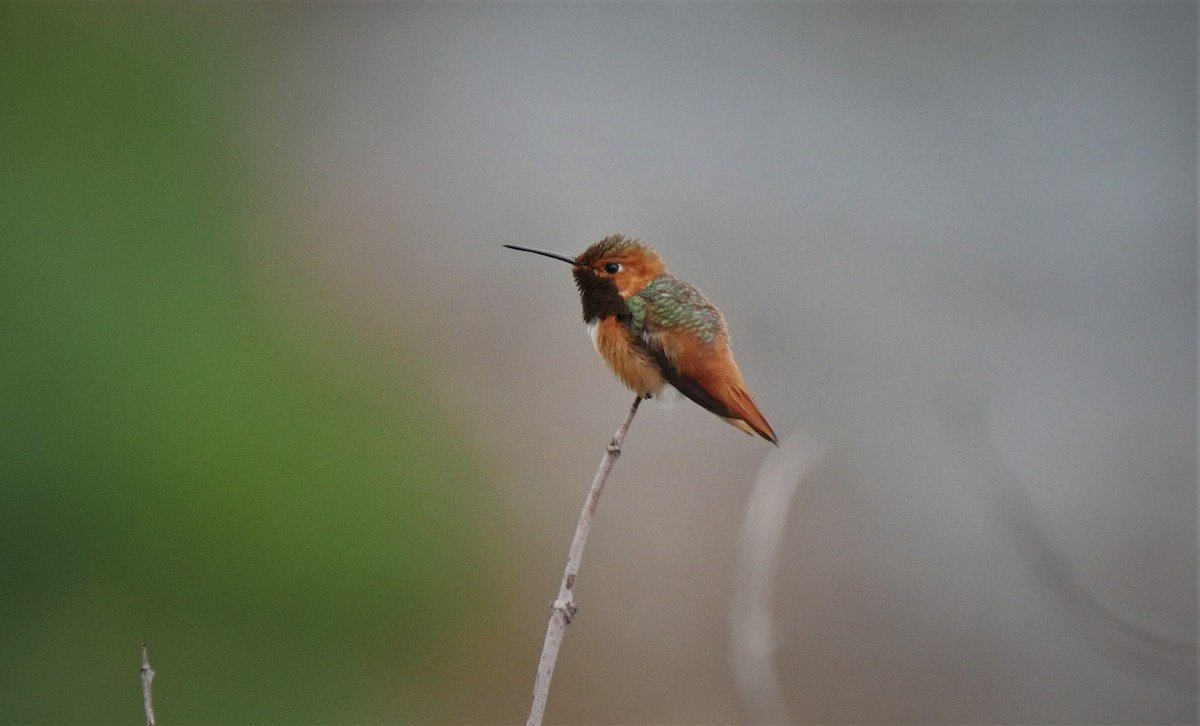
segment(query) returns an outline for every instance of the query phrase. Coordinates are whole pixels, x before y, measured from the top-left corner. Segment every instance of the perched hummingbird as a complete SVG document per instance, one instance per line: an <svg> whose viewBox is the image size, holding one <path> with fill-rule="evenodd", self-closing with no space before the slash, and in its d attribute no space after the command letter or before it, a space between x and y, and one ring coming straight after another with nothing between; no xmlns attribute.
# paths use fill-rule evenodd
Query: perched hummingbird
<svg viewBox="0 0 1200 726"><path fill-rule="evenodd" d="M580 294L584 319L596 349L622 383L643 398L660 397L673 388L747 434L756 434L778 445L777 437L749 394L732 353L723 315L695 287L669 274L659 255L641 240L614 234L595 243L574 259L560 254L512 245L502 245L507 248L543 255L569 263Z"/></svg>

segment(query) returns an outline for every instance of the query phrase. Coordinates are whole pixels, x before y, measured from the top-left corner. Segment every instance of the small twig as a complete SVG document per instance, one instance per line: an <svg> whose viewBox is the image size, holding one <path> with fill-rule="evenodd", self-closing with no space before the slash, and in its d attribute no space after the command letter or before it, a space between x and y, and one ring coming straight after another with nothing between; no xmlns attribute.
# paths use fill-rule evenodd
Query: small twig
<svg viewBox="0 0 1200 726"><path fill-rule="evenodd" d="M148 658L147 645L144 641L141 645L141 651L142 659L140 671L141 675L143 700L147 726L156 726L156 722L153 709L151 685L155 672L151 667Z"/></svg>
<svg viewBox="0 0 1200 726"><path fill-rule="evenodd" d="M572 620L577 611L577 606L573 599L573 590L583 552L599 497L614 463L620 454L623 441L642 399L639 395L634 401L624 420L607 447L586 499L569 552L568 559L558 597L551 606L551 612L537 673L530 714L526 726L541 726L556 661L566 627Z"/></svg>
<svg viewBox="0 0 1200 726"><path fill-rule="evenodd" d="M820 464L828 445L823 439L798 432L788 438L779 449L770 453L762 464L755 484L746 503L739 533L738 562L730 613L733 651L733 672L738 693L749 723L789 723L785 693L776 663L778 641L772 603L789 513L802 481Z"/></svg>

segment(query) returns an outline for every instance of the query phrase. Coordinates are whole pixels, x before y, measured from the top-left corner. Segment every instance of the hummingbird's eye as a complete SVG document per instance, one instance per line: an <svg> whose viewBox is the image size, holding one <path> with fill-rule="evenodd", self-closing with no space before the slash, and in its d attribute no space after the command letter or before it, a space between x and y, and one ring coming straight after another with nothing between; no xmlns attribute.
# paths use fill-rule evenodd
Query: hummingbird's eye
<svg viewBox="0 0 1200 726"><path fill-rule="evenodd" d="M611 274L615 274L620 271L621 267L619 263L611 262L606 265L604 269L606 273Z"/></svg>

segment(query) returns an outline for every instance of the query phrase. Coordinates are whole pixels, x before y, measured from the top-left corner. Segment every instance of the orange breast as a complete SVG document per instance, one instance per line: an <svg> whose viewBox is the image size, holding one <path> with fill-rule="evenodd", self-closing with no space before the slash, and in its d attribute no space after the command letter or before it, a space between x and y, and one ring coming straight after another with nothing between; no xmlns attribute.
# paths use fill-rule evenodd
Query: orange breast
<svg viewBox="0 0 1200 726"><path fill-rule="evenodd" d="M655 362L649 354L636 344L628 332L613 316L598 322L593 333L593 340L598 351L615 375L630 389L636 393L645 397L658 395L666 384Z"/></svg>

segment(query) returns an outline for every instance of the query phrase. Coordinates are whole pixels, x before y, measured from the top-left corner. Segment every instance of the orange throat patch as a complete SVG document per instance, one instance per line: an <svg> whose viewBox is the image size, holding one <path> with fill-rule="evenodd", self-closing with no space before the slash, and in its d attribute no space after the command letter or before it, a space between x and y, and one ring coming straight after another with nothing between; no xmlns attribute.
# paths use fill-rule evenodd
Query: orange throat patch
<svg viewBox="0 0 1200 726"><path fill-rule="evenodd" d="M666 384L657 364L649 354L637 345L629 333L618 321L614 316L587 325L596 349L616 376L627 388L644 397L658 396Z"/></svg>

